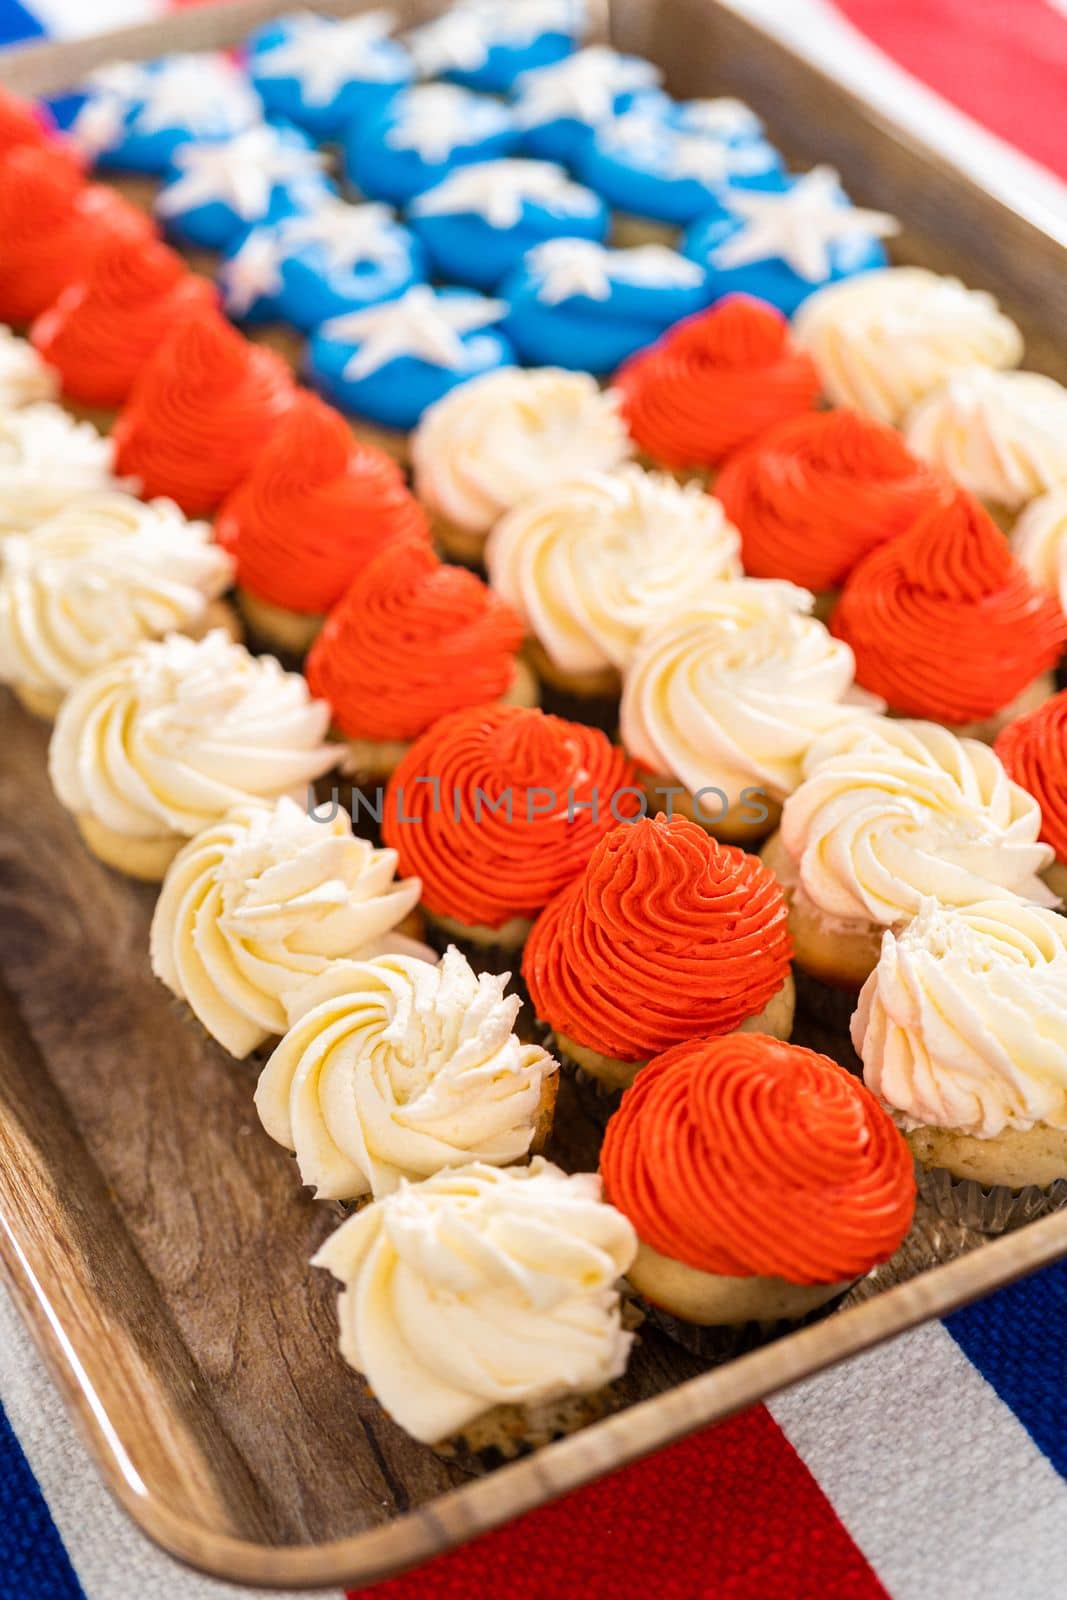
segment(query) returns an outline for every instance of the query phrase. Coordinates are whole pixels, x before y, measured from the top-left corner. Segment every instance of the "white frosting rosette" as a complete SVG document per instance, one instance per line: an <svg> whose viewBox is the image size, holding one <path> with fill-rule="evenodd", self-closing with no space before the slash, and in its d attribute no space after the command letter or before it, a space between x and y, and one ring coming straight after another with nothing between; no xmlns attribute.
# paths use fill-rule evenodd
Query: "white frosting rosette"
<svg viewBox="0 0 1067 1600"><path fill-rule="evenodd" d="M569 1175L538 1157L527 1167L504 1169L476 1163L401 1188L351 1217L323 1244L312 1264L326 1268L345 1286L338 1302L342 1356L364 1376L387 1413L413 1437L427 1443L443 1443L497 1405L521 1406L600 1389L624 1372L633 1336L622 1329L617 1282L636 1254L636 1235L627 1219L601 1199L600 1179L592 1172Z"/></svg>
<svg viewBox="0 0 1067 1600"><path fill-rule="evenodd" d="M56 397L59 388L58 375L42 358L30 342L15 335L8 326L0 323L0 414L36 403L51 401Z"/></svg>
<svg viewBox="0 0 1067 1600"><path fill-rule="evenodd" d="M179 998L185 1000L209 1033L238 1059L288 1027L289 1009L309 983L343 958L377 955L389 946L389 936L417 904L421 888L419 879L396 880L397 854L353 835L349 818L342 810L327 822L319 820L289 798L282 798L273 805L240 805L197 835L178 855L166 874L152 921L150 950L153 973ZM398 948L425 949L401 939Z"/></svg>
<svg viewBox="0 0 1067 1600"><path fill-rule="evenodd" d="M1001 372L977 366L953 374L946 385L915 406L905 424L907 445L921 458L941 469L978 498L1015 511L1054 485L1067 483L1067 388L1044 374L1017 371Z"/></svg>
<svg viewBox="0 0 1067 1600"><path fill-rule="evenodd" d="M9 533L30 529L57 512L70 501L91 492L123 487L112 475L113 447L111 440L100 435L88 422L75 421L57 405L42 402L0 414L0 540Z"/></svg>
<svg viewBox="0 0 1067 1600"><path fill-rule="evenodd" d="M473 1160L504 1166L528 1155L537 1125L545 1080L557 1072L557 1062L538 1045L523 1043L514 1032L521 998L504 993L510 975L476 974L460 951L451 946L437 966L397 953L366 961L338 963L289 1001L293 1025L263 1070L256 1094L257 1111L269 1135L296 1154L302 1179L321 1198L349 1199L390 1193L404 1178L414 1181Z"/></svg>
<svg viewBox="0 0 1067 1600"><path fill-rule="evenodd" d="M1022 513L1012 531L1011 541L1014 554L1035 585L1055 598L1063 611L1067 614L1067 482L1033 500Z"/></svg>
<svg viewBox="0 0 1067 1600"><path fill-rule="evenodd" d="M899 423L912 406L942 385L956 370L979 365L992 368L1014 367L1022 357L1022 334L987 292L967 289L959 280L916 267L889 267L859 274L819 290L804 302L794 318L794 334L813 357L827 396L835 405L847 405L887 423Z"/></svg>

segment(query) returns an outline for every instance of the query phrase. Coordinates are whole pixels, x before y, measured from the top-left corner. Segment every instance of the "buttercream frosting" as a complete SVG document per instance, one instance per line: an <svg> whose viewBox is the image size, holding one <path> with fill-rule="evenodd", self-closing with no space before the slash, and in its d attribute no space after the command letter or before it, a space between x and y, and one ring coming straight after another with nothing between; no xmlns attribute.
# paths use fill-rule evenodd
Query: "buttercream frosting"
<svg viewBox="0 0 1067 1600"><path fill-rule="evenodd" d="M949 474L955 481L985 501L1015 510L1056 484L1067 483L1067 387L1040 373L1014 371L1002 372L981 366L952 373L946 384L918 404L905 421L907 442L917 455Z"/></svg>
<svg viewBox="0 0 1067 1600"><path fill-rule="evenodd" d="M76 499L88 493L121 487L112 473L114 451L111 440L102 436L87 422L76 422L57 405L41 401L0 415L0 535L31 529Z"/></svg>
<svg viewBox="0 0 1067 1600"><path fill-rule="evenodd" d="M1067 484L1063 484L1034 499L1021 514L1012 532L1011 545L1016 558L1036 586L1056 599L1062 612L1067 616Z"/></svg>
<svg viewBox="0 0 1067 1600"><path fill-rule="evenodd" d="M15 335L9 327L0 323L0 414L34 403L53 400L58 392L58 377L53 368L43 360L30 342Z"/></svg>

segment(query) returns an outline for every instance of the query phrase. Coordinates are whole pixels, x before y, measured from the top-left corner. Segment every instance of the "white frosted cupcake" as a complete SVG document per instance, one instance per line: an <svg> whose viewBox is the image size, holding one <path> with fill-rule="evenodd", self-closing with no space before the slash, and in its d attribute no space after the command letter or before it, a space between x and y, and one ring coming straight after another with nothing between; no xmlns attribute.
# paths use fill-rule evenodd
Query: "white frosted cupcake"
<svg viewBox="0 0 1067 1600"><path fill-rule="evenodd" d="M987 292L968 289L959 280L916 267L891 267L862 273L821 289L804 301L794 320L794 334L813 357L827 397L836 405L849 406L884 422L898 424L914 404L942 386L956 370L978 365L993 368L1013 367L1022 359L1022 334Z"/></svg>
<svg viewBox="0 0 1067 1600"><path fill-rule="evenodd" d="M1055 598L1063 612L1067 615L1067 483L1063 483L1035 499L1029 504L1015 523L1011 540L1013 552L1035 586Z"/></svg>
<svg viewBox="0 0 1067 1600"><path fill-rule="evenodd" d="M885 933L877 967L864 985L852 1023L852 1041L863 1062L865 1080L902 1127L916 1160L922 1191L939 1209L969 1225L997 1232L1067 1203L1067 920L1051 911L1007 899L951 909L928 899L903 931Z"/></svg>
<svg viewBox="0 0 1067 1600"><path fill-rule="evenodd" d="M426 411L412 439L415 492L430 514L436 538L446 553L466 561L479 560L489 531L501 515L533 493L585 471L612 469L633 453L614 391L602 391L590 375L553 368L526 370L502 368L458 386Z"/></svg>
<svg viewBox="0 0 1067 1600"><path fill-rule="evenodd" d="M54 400L58 393L59 385L57 373L44 361L30 342L15 335L8 326L0 323L0 413L18 409L32 404Z"/></svg>
<svg viewBox="0 0 1067 1600"><path fill-rule="evenodd" d="M342 959L375 956L392 947L387 941L414 911L422 886L417 878L396 881L397 854L352 835L350 819L342 810L325 822L285 796L271 805L239 805L187 843L168 869L153 916L150 950L153 973L180 999L185 1001L208 1032L235 1057L244 1057L270 1037L284 1035L292 1007L307 986ZM436 959L429 950L402 939L396 948L422 948L424 959Z"/></svg>
<svg viewBox="0 0 1067 1600"><path fill-rule="evenodd" d="M932 723L869 717L839 727L811 745L804 763L804 780L784 804L780 831L765 844L762 856L787 889L796 965L828 983L858 989L877 963L884 929L904 926L931 896L948 905L967 905L992 899L1023 900L1046 907L1059 903L1040 877L1054 859L1051 847L1040 842L1041 812L1037 801L1011 780L991 747Z"/></svg>
<svg viewBox="0 0 1067 1600"><path fill-rule="evenodd" d="M256 1108L270 1137L295 1152L302 1181L320 1197L347 1200L389 1194L405 1179L415 1181L474 1160L501 1167L524 1160L533 1148L541 1148L551 1128L558 1075L558 1063L539 1045L523 1043L514 1032L521 997L504 993L510 975L476 974L459 951L451 946L437 966L398 953L360 962L337 962L287 1003L293 1025L264 1068L256 1093Z"/></svg>
<svg viewBox="0 0 1067 1600"><path fill-rule="evenodd" d="M273 657L255 657L218 629L196 642L176 633L161 641L145 643L84 679L59 708L49 752L50 777L59 800L74 815L85 842L101 860L135 877L159 882L186 839L212 824L237 804L287 795L304 804L309 785L339 763L343 747L324 743L331 715L327 703L312 699L302 676L286 672Z"/></svg>
<svg viewBox="0 0 1067 1600"><path fill-rule="evenodd" d="M312 1259L343 1284L339 1303L340 1353L366 1380L387 1414L414 1438L449 1453L456 1448L510 1455L594 1420L611 1400L605 1389L625 1371L633 1336L624 1330L618 1281L633 1262L637 1240L630 1222L601 1199L600 1179L592 1173L567 1174L538 1157L527 1166L501 1169L477 1162L400 1188L346 1220Z"/></svg>
<svg viewBox="0 0 1067 1600"><path fill-rule="evenodd" d="M669 475L629 465L614 472L586 472L530 498L499 521L492 533L486 551L491 584L520 613L531 637L528 647L533 664L544 681L570 694L593 696L617 694L642 632L687 606L709 585L740 576L740 537L719 503L695 483L682 485Z"/></svg>
<svg viewBox="0 0 1067 1600"><path fill-rule="evenodd" d="M625 676L620 725L622 743L642 769L651 805L658 809L681 810L722 838L737 842L761 838L775 827L784 799L801 781L803 762L811 743L839 723L878 708L881 703L853 686L853 651L810 614L814 596L783 581L742 579L709 586L694 593L692 606L644 634Z"/></svg>
<svg viewBox="0 0 1067 1600"><path fill-rule="evenodd" d="M11 535L4 543L0 583L0 680L11 685L22 702L38 715L53 717L65 695L86 676L146 640L174 631L199 634L214 624L238 630L235 616L218 599L233 582L233 561L214 543L208 523L187 521L175 503L161 500L145 503L118 492L88 496L72 502L27 534Z"/></svg>
<svg viewBox="0 0 1067 1600"><path fill-rule="evenodd" d="M88 423L75 421L56 404L36 403L0 415L0 537L33 528L72 501L88 493L124 487L112 474L114 446Z"/></svg>

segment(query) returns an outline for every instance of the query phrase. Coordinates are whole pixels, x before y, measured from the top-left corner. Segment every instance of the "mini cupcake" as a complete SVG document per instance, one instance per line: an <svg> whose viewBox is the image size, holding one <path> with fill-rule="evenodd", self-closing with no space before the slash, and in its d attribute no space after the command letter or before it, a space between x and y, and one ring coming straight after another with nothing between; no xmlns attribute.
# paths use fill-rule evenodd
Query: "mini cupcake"
<svg viewBox="0 0 1067 1600"><path fill-rule="evenodd" d="M814 741L839 724L880 708L880 703L853 690L854 662L850 648L831 637L823 624L808 614L812 596L783 582L749 580L692 587L692 599L643 634L626 672L620 722L621 742L640 767L651 808L681 812L723 840L751 843L776 827L783 801L800 783L806 754Z"/></svg>
<svg viewBox="0 0 1067 1600"><path fill-rule="evenodd" d="M453 946L436 966L398 954L336 964L287 1001L292 1027L264 1067L254 1100L267 1134L296 1154L301 1180L321 1199L383 1198L401 1186L471 1162L504 1168L541 1149L551 1128L558 1078L558 1064L539 1045L520 1042L515 1032L521 997L504 993L510 975L477 975Z"/></svg>
<svg viewBox="0 0 1067 1600"><path fill-rule="evenodd" d="M536 157L573 164L591 140L594 129L612 117L643 103L666 104L666 98L658 89L663 74L651 63L634 56L622 55L604 46L590 46L558 63L521 74L513 85L515 118L522 131L524 150Z"/></svg>
<svg viewBox="0 0 1067 1600"><path fill-rule="evenodd" d="M625 365L615 378L631 434L642 453L652 461L685 473L709 473L732 452L748 444L774 425L813 409L821 386L810 356L795 345L780 311L745 296L731 296L703 314L689 319Z"/></svg>
<svg viewBox="0 0 1067 1600"><path fill-rule="evenodd" d="M51 111L43 102L23 98L0 85L0 159L19 146L40 147L54 142L59 136Z"/></svg>
<svg viewBox="0 0 1067 1600"><path fill-rule="evenodd" d="M1010 778L1036 799L1041 809L1041 837L1055 852L1055 860L1042 875L1052 892L1062 900L1067 900L1067 753L1067 690L1048 698L1037 710L1010 723L997 737L994 748Z"/></svg>
<svg viewBox="0 0 1067 1600"><path fill-rule="evenodd" d="M1017 560L1037 588L1056 599L1062 612L1067 616L1067 482L1032 501L1016 522L1011 539L1011 548Z"/></svg>
<svg viewBox="0 0 1067 1600"><path fill-rule="evenodd" d="M409 436L427 408L458 385L484 373L513 363L511 344L497 328L507 312L506 303L463 290L436 290L417 284L399 298L325 322L313 336L308 347L307 368L311 382L336 404L356 417L359 436L406 462Z"/></svg>
<svg viewBox="0 0 1067 1600"><path fill-rule="evenodd" d="M567 1174L538 1157L528 1166L501 1169L476 1162L400 1188L347 1219L319 1250L311 1264L328 1269L343 1285L339 1306L341 1354L362 1376L388 1416L414 1438L448 1455L460 1449L491 1459L517 1454L597 1419L611 1404L610 1384L624 1372L634 1335L623 1330L619 1280L632 1263L637 1243L630 1223L600 1199L600 1180L592 1173Z"/></svg>
<svg viewBox="0 0 1067 1600"><path fill-rule="evenodd" d="M710 291L716 297L741 291L763 299L790 316L810 294L827 285L888 264L881 240L899 231L895 219L885 214L853 207L840 185L838 174L830 167L818 167L803 176L790 180L780 193L745 193L737 180L721 194L719 212L696 221L682 244L682 251L706 269ZM741 145L737 160L751 147Z"/></svg>
<svg viewBox="0 0 1067 1600"><path fill-rule="evenodd" d="M522 944L534 916L582 871L597 843L621 821L638 813L641 800L633 768L622 752L595 729L528 709L484 705L441 717L417 740L393 774L386 797L383 836L398 852L402 872L421 877L427 918L447 935L477 948L516 949Z"/></svg>
<svg viewBox="0 0 1067 1600"><path fill-rule="evenodd" d="M0 569L0 677L33 713L52 718L66 694L88 676L144 641L176 630L197 635L212 625L226 625L229 613L218 599L232 584L232 564L226 553L211 543L207 524L187 523L176 506L166 501L144 503L121 493L95 493L75 500L29 532L6 539Z"/></svg>
<svg viewBox="0 0 1067 1600"><path fill-rule="evenodd" d="M444 714L498 700L526 707L537 703L536 687L528 670L517 658L523 627L517 615L473 573L440 562L424 539L407 539L394 542L356 578L331 614L308 656L306 671L311 691L331 704L334 729L348 742L347 768L360 787L374 785L390 775L408 754L411 744Z"/></svg>
<svg viewBox="0 0 1067 1600"><path fill-rule="evenodd" d="M1053 912L1001 899L955 910L928 899L902 932L885 934L878 964L862 990L850 1031L867 1083L903 1129L916 1164L921 1192L937 1209L968 1226L996 1233L1020 1225L1067 1202L1067 921Z"/></svg>
<svg viewBox="0 0 1067 1600"><path fill-rule="evenodd" d="M461 0L458 4L409 33L405 40L420 75L425 78L442 77L472 90L503 94L510 90L520 73L552 65L571 55L586 31L587 19L584 0Z"/></svg>
<svg viewBox="0 0 1067 1600"><path fill-rule="evenodd" d="M714 491L740 532L743 566L753 577L786 579L818 594L827 612L831 597L866 553L905 532L925 509L947 497L948 487L911 455L896 430L844 407L830 411L802 413L770 429L727 460L717 478Z"/></svg>
<svg viewBox="0 0 1067 1600"><path fill-rule="evenodd" d="M248 474L224 502L216 520L216 537L235 560L240 608L258 637L272 646L295 655L305 652L318 632L324 618L374 557L403 539L427 537L426 519L393 460L354 439L343 417L312 394L300 392Z"/></svg>
<svg viewBox="0 0 1067 1600"><path fill-rule="evenodd" d="M571 180L563 167L547 162L516 159L501 159L458 167L440 183L416 197L407 212L412 226L427 250L437 276L488 291L496 289L507 274L518 267L529 250L556 238L582 238L601 243L608 233L608 213L602 201L589 189Z"/></svg>
<svg viewBox="0 0 1067 1600"><path fill-rule="evenodd" d="M171 329L188 316L197 315L217 304L217 292L207 280L189 273L182 259L159 240L146 240L134 251L126 239L114 238L100 244L84 278L64 289L55 303L35 320L30 335L38 351L59 374L65 400L101 427L110 427L118 407L127 399L140 372Z"/></svg>
<svg viewBox="0 0 1067 1600"><path fill-rule="evenodd" d="M501 284L501 294L511 305L505 328L525 363L554 365L606 375L636 352L659 338L669 326L708 304L703 270L665 246L652 244L624 250L610 250L592 241L565 238L550 241L531 250L517 270Z"/></svg>
<svg viewBox="0 0 1067 1600"><path fill-rule="evenodd" d="M899 424L912 406L946 382L955 370L980 365L1000 369L1017 365L1022 355L1022 335L989 293L967 289L959 280L915 267L891 267L864 273L820 290L803 302L795 321L797 341L812 355L825 393L834 405L847 405L887 423Z"/></svg>
<svg viewBox="0 0 1067 1600"><path fill-rule="evenodd" d="M663 1311L667 1328L700 1354L727 1356L810 1316L895 1252L911 1228L916 1185L906 1145L869 1090L827 1056L756 1034L682 1042L647 1064L609 1122L599 1160L606 1196L633 1223L640 1243L628 1277L635 1289Z"/></svg>
<svg viewBox="0 0 1067 1600"><path fill-rule="evenodd" d="M519 133L510 109L499 101L449 84L426 84L400 91L381 111L349 128L344 145L345 170L351 184L367 198L402 206L426 190L442 182L454 168L512 154L519 142Z"/></svg>
<svg viewBox="0 0 1067 1600"><path fill-rule="evenodd" d="M113 433L118 471L135 475L147 497L163 496L174 499L190 516L212 512L249 472L272 433L294 401L295 393L288 367L276 353L247 343L213 308L184 318L167 334L145 366L119 416Z"/></svg>
<svg viewBox="0 0 1067 1600"><path fill-rule="evenodd" d="M411 442L416 493L430 514L435 539L451 558L469 562L480 560L488 533L500 517L532 494L587 471L607 471L622 464L632 449L613 390L602 391L590 375L549 368L525 371L507 368L473 379L428 408Z"/></svg>
<svg viewBox="0 0 1067 1600"><path fill-rule="evenodd" d="M425 253L410 230L398 223L389 208L376 204L353 205L328 195L309 213L284 218L270 226L251 229L225 261L220 276L225 303L232 316L252 323L281 319L308 333L330 318L393 298L427 277Z"/></svg>
<svg viewBox="0 0 1067 1600"><path fill-rule="evenodd" d="M167 870L153 916L150 946L152 971L178 999L185 1002L209 1034L236 1058L244 1058L270 1038L285 1034L295 1006L325 974L347 959L367 960L390 950L392 937L413 912L419 898L418 880L395 881L396 855L352 834L350 820L341 810L327 823L285 796L272 804L238 804L185 845ZM422 963L407 955L397 958L417 969ZM413 945L400 937L397 948Z"/></svg>
<svg viewBox="0 0 1067 1600"><path fill-rule="evenodd" d="M382 9L343 19L298 12L266 22L251 35L247 44L247 71L270 119L291 123L303 129L318 142L337 138L347 129L383 107L412 77L411 59L403 45L388 36L394 19Z"/></svg>
<svg viewBox="0 0 1067 1600"><path fill-rule="evenodd" d="M235 805L289 796L303 804L309 784L336 766L340 751L323 743L329 721L329 707L311 698L302 677L284 671L272 657L254 657L218 629L197 642L173 633L161 641L145 643L81 681L60 707L49 751L49 771L59 801L73 814L85 842L96 857L132 877L159 882L187 838L214 824Z"/></svg>
<svg viewBox="0 0 1067 1600"><path fill-rule="evenodd" d="M55 400L59 387L58 376L51 365L43 361L32 343L15 335L9 327L0 323L0 415L32 404Z"/></svg>
<svg viewBox="0 0 1067 1600"><path fill-rule="evenodd" d="M984 366L954 372L946 384L919 403L904 421L909 448L984 502L1000 523L1007 527L1028 502L1055 486L1067 483L1067 388L1044 374L1017 371L999 372Z"/></svg>
<svg viewBox="0 0 1067 1600"><path fill-rule="evenodd" d="M112 442L99 434L89 423L75 421L57 405L43 402L0 414L0 554L7 535L30 530L85 494L123 487L113 475L114 453Z"/></svg>
<svg viewBox="0 0 1067 1600"><path fill-rule="evenodd" d="M669 476L630 465L613 472L586 472L524 500L495 526L486 549L491 585L517 609L530 635L528 657L543 681L567 694L583 697L619 696L623 670L632 662L641 633L688 606L698 593L740 574L737 531L724 516L721 506L696 484L682 486Z"/></svg>
<svg viewBox="0 0 1067 1600"><path fill-rule="evenodd" d="M685 817L644 818L615 827L594 849L583 872L551 900L532 927L521 968L538 1018L552 1028L559 1053L610 1091L626 1088L654 1055L683 1040L744 1030L787 1038L792 1028L794 1001L787 905L774 875L755 857L718 842Z"/></svg>
<svg viewBox="0 0 1067 1600"><path fill-rule="evenodd" d="M579 152L579 176L614 209L613 238L618 245L637 245L652 242L675 244L681 229L710 214L721 216L732 213L734 190L782 190L786 184L781 158L767 141L754 139L734 143L687 129L668 119L659 105L640 105L599 125Z"/></svg>
<svg viewBox="0 0 1067 1600"><path fill-rule="evenodd" d="M989 741L1012 718L1037 706L1054 691L1053 670L1067 640L1067 621L1054 600L1034 588L993 521L971 496L959 489L948 504L936 504L923 513L908 532L869 553L848 578L831 619L832 631L850 645L855 655L857 680L900 714L934 720Z"/></svg>
<svg viewBox="0 0 1067 1600"><path fill-rule="evenodd" d="M840 725L810 747L804 766L804 780L783 804L781 829L761 852L787 891L797 967L841 989L858 990L876 965L885 928L898 929L917 914L925 896L959 907L994 898L1050 906L1057 900L1041 879L1054 857L1050 846L1038 842L1042 823L1039 804L1010 778L991 748L973 739L961 739L934 723L871 717Z"/></svg>
<svg viewBox="0 0 1067 1600"><path fill-rule="evenodd" d="M268 224L299 211L311 210L335 188L324 172L325 158L298 129L260 123L226 140L183 143L174 152L167 170L167 180L155 200L155 213L180 242L219 252L236 244L248 228Z"/></svg>

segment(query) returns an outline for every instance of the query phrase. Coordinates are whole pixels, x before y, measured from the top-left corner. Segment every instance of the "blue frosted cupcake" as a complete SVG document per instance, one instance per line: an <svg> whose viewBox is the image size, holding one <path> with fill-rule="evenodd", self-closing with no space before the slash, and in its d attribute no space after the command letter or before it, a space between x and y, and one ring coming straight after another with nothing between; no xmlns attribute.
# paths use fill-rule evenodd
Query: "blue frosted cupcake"
<svg viewBox="0 0 1067 1600"><path fill-rule="evenodd" d="M762 140L764 133L763 123L756 113L744 102L730 97L714 97L672 104L666 120L682 131L722 140L732 145Z"/></svg>
<svg viewBox="0 0 1067 1600"><path fill-rule="evenodd" d="M530 249L549 240L568 236L603 242L610 222L605 204L587 188L571 180L564 168L552 163L519 159L505 159L456 168L445 180L413 201L408 214L412 228L425 246L437 275L482 289L494 289L508 273L517 267Z"/></svg>
<svg viewBox="0 0 1067 1600"><path fill-rule="evenodd" d="M575 162L597 126L638 104L653 104L665 110L671 103L658 87L663 74L651 63L637 57L622 55L604 46L595 46L580 51L557 64L520 75L515 84L514 114L522 133L524 150L532 155L569 164Z"/></svg>
<svg viewBox="0 0 1067 1600"><path fill-rule="evenodd" d="M789 316L815 290L854 274L886 266L887 256L880 239L897 232L897 222L886 214L853 208L840 185L836 171L822 166L791 182L783 193L744 194L735 189L728 195L729 215L713 215L694 224L682 242L682 252L705 269L713 299L738 291L767 301Z"/></svg>
<svg viewBox="0 0 1067 1600"><path fill-rule="evenodd" d="M498 328L508 310L506 304L462 289L434 290L419 284L399 298L325 322L311 338L307 355L307 377L328 399L359 420L358 435L406 461L408 436L428 407L458 385L478 375L515 363L513 348Z"/></svg>
<svg viewBox="0 0 1067 1600"><path fill-rule="evenodd" d="M393 298L427 277L426 253L411 231L398 222L389 207L375 203L353 205L330 196L310 213L293 215L269 226L252 229L225 262L220 276L226 310L238 320L257 322L284 319L306 333L330 318Z"/></svg>
<svg viewBox="0 0 1067 1600"><path fill-rule="evenodd" d="M518 146L519 136L512 112L502 102L450 84L425 84L400 91L381 112L361 121L347 132L344 143L346 171L350 180L365 196L400 206L443 180L456 167L510 154Z"/></svg>
<svg viewBox="0 0 1067 1600"><path fill-rule="evenodd" d="M558 366L603 375L611 372L636 351L655 341L671 325L710 303L704 272L693 262L660 244L613 251L586 240L558 239L533 249L500 289L510 306L505 328L525 364Z"/></svg>
<svg viewBox="0 0 1067 1600"><path fill-rule="evenodd" d="M325 159L299 130L263 123L220 143L187 143L176 149L168 171L168 180L156 198L155 209L169 231L184 242L217 251L232 247L249 228L271 223L302 210L310 210L336 189L323 171Z"/></svg>
<svg viewBox="0 0 1067 1600"><path fill-rule="evenodd" d="M173 55L151 62L124 62L100 69L87 80L85 98L71 125L70 134L97 167L111 171L162 174L179 146L188 141L225 140L263 120L261 103L242 73L223 55L222 54Z"/></svg>
<svg viewBox="0 0 1067 1600"><path fill-rule="evenodd" d="M462 0L456 6L410 33L406 40L419 73L425 77L442 77L468 88L491 93L507 93L520 73L557 63L572 54L586 30L585 0Z"/></svg>
<svg viewBox="0 0 1067 1600"><path fill-rule="evenodd" d="M398 89L410 81L414 71L406 48L388 36L393 21L387 12L377 10L343 20L298 13L271 21L254 32L248 42L248 71L270 117L291 121L317 139L333 139L354 120L381 109Z"/></svg>

